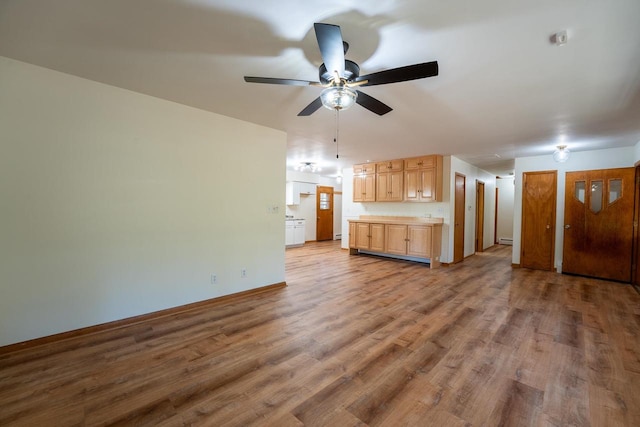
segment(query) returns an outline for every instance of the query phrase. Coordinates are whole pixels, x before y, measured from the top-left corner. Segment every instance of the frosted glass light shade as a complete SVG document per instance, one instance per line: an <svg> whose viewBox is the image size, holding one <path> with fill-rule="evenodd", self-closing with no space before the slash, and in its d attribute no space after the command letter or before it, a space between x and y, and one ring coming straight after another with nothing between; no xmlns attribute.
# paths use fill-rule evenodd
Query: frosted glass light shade
<svg viewBox="0 0 640 427"><path fill-rule="evenodd" d="M345 110L351 107L356 102L357 96L357 92L354 90L347 87L330 87L323 90L320 96L323 106L331 110Z"/></svg>
<svg viewBox="0 0 640 427"><path fill-rule="evenodd" d="M561 163L565 162L569 159L570 155L570 151L567 147L566 145L559 145L553 154L553 159L557 162Z"/></svg>

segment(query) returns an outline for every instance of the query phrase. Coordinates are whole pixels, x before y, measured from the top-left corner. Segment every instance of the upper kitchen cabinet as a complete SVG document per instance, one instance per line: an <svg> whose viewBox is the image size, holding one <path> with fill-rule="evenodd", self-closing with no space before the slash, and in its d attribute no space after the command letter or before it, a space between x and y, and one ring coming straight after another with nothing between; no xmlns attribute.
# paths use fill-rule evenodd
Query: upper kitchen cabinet
<svg viewBox="0 0 640 427"><path fill-rule="evenodd" d="M376 163L376 201L403 201L403 187L404 177L403 173L404 161L401 159L395 160Z"/></svg>
<svg viewBox="0 0 640 427"><path fill-rule="evenodd" d="M354 165L353 170L354 170L353 187L353 202L372 202L376 200L376 181L375 164L362 164L360 165Z"/></svg>
<svg viewBox="0 0 640 427"><path fill-rule="evenodd" d="M439 155L429 155L419 157L354 165L353 191L353 202L399 202L403 201L414 202L441 202L443 197L443 157Z"/></svg>
<svg viewBox="0 0 640 427"><path fill-rule="evenodd" d="M354 175L376 174L376 165L372 163L365 163L367 164L363 164L355 165L353 167L353 171Z"/></svg>
<svg viewBox="0 0 640 427"><path fill-rule="evenodd" d="M316 194L316 184L312 183L294 181L286 182L286 205L300 205L300 195L312 195Z"/></svg>
<svg viewBox="0 0 640 427"><path fill-rule="evenodd" d="M415 202L438 202L442 201L443 193L442 183L443 165L443 158L439 155L431 155L407 159L404 160L404 201Z"/></svg>

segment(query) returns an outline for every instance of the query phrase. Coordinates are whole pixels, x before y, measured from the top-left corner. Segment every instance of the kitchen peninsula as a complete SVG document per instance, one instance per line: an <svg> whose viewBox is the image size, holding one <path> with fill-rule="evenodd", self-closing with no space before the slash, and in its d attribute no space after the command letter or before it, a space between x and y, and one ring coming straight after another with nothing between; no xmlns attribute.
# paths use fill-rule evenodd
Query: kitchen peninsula
<svg viewBox="0 0 640 427"><path fill-rule="evenodd" d="M442 231L443 218L406 217L400 216L374 216L364 215L356 219L349 220L349 248L350 254L366 253L423 262L428 262L432 269L440 266Z"/></svg>

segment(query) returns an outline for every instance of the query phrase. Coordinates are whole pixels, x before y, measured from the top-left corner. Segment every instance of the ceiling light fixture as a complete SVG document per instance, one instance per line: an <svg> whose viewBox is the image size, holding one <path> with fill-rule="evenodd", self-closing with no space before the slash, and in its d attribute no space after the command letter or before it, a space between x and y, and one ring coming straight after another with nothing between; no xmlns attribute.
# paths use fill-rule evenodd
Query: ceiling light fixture
<svg viewBox="0 0 640 427"><path fill-rule="evenodd" d="M332 86L323 90L320 97L322 102L322 105L328 109L333 110L346 110L355 104L357 97L357 92L349 87L342 85L335 86Z"/></svg>
<svg viewBox="0 0 640 427"><path fill-rule="evenodd" d="M320 172L322 169L312 162L301 162L296 168L296 170L303 172L310 172L314 173L316 172Z"/></svg>
<svg viewBox="0 0 640 427"><path fill-rule="evenodd" d="M570 151L567 147L566 145L558 145L556 150L555 150L553 154L553 158L556 162L563 163L567 161L569 159L570 155Z"/></svg>

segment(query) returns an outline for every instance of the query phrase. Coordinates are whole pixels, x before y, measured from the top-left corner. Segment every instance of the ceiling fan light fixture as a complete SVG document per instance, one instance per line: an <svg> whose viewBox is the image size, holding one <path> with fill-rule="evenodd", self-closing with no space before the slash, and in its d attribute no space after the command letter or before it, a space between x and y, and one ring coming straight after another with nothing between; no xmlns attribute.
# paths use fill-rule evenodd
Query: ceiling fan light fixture
<svg viewBox="0 0 640 427"><path fill-rule="evenodd" d="M570 151L567 147L566 145L558 145L556 150L555 150L553 154L553 158L556 162L560 163L564 163L565 162L569 159L570 155Z"/></svg>
<svg viewBox="0 0 640 427"><path fill-rule="evenodd" d="M346 110L355 104L358 95L356 91L346 86L333 86L323 90L320 97L322 102L322 105L328 109L333 110Z"/></svg>

